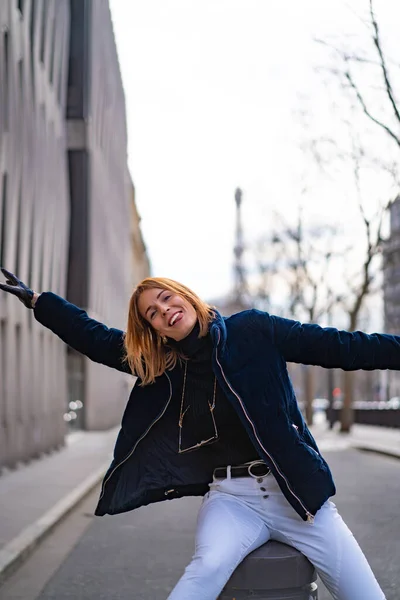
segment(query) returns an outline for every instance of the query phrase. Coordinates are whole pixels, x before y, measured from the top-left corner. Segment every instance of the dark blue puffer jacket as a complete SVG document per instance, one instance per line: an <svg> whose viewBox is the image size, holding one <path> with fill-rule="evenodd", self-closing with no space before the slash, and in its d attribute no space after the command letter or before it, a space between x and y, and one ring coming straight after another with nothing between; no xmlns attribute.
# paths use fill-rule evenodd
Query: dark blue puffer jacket
<svg viewBox="0 0 400 600"><path fill-rule="evenodd" d="M286 361L346 370L400 369L400 337L382 334L351 333L277 317L257 310L247 310L226 318L217 313L210 327L213 344L213 369L220 385L233 405L260 456L270 467L285 497L302 518L311 522L316 512L336 491L331 473L301 415L287 371ZM208 491L208 482L198 482L194 469L186 467L175 447L176 432L166 429L162 418L172 397L172 391L181 379L181 370L179 366L159 377L154 384L141 387L136 383L130 395L114 450L114 459L104 478L96 515L116 514L158 501L191 495L202 495ZM95 361L125 372L131 372L124 361L123 332L106 326L88 317L87 313L54 294L47 292L40 295L34 310L36 319L55 333L69 345Z"/></svg>

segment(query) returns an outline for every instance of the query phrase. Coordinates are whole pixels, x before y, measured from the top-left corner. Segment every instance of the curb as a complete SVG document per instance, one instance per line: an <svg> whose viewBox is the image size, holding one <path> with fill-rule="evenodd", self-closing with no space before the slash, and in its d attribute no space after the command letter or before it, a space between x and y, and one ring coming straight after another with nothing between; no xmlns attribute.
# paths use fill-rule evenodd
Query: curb
<svg viewBox="0 0 400 600"><path fill-rule="evenodd" d="M0 584L25 560L34 549L68 513L96 487L104 477L105 473L109 466L109 461L87 478L67 495L33 523L27 527L0 550Z"/></svg>
<svg viewBox="0 0 400 600"><path fill-rule="evenodd" d="M397 459L400 459L400 450L393 449L389 447L383 445L375 444L369 444L364 442L362 443L353 443L352 447L358 450L368 452L380 454L386 456Z"/></svg>

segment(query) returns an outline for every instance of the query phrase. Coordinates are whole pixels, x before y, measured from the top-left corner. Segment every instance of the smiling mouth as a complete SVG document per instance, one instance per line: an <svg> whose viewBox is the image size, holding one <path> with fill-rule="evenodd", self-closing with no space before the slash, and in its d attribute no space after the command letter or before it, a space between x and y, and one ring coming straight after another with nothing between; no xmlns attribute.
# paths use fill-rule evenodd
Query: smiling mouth
<svg viewBox="0 0 400 600"><path fill-rule="evenodd" d="M175 313L169 321L168 324L171 327L178 321L182 318L182 313L183 312L179 311Z"/></svg>

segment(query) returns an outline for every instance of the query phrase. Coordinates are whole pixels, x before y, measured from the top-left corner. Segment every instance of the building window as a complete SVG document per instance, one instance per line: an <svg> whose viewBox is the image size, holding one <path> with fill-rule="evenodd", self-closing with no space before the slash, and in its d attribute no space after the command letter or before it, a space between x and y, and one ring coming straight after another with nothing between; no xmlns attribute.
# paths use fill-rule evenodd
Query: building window
<svg viewBox="0 0 400 600"><path fill-rule="evenodd" d="M21 103L22 105L23 99L23 82L24 78L23 65L23 59L18 60L18 70L19 86L19 90Z"/></svg>
<svg viewBox="0 0 400 600"><path fill-rule="evenodd" d="M18 275L20 269L21 239L21 229L22 225L21 220L22 216L21 211L22 213L22 178L21 176L20 185L18 199L17 217L16 240L16 254L15 271Z"/></svg>
<svg viewBox="0 0 400 600"><path fill-rule="evenodd" d="M36 58L35 49L35 30L36 8L36 4L32 2L31 6L30 25L30 42L31 46L30 51L30 71L31 87L32 99L33 105L35 102L35 56Z"/></svg>
<svg viewBox="0 0 400 600"><path fill-rule="evenodd" d="M7 362L6 339L6 320L0 320L0 366L2 374L7 372ZM3 406L7 406L7 392L6 377L2 376L0 379L0 396L2 400ZM1 424L5 431L9 425L7 417L7 412L4 410ZM4 464L3 462L0 464Z"/></svg>
<svg viewBox="0 0 400 600"><path fill-rule="evenodd" d="M51 84L53 84L54 78L54 62L56 51L56 34L57 30L56 25L57 25L57 21L56 16L53 20L52 26L51 39L51 47L50 66L49 75L50 75L49 79Z"/></svg>
<svg viewBox="0 0 400 600"><path fill-rule="evenodd" d="M23 408L22 410L23 397L21 393L21 377L17 376L14 382L15 389L16 393L16 406L15 415L18 422L22 423L23 419ZM21 357L21 325L17 324L15 327L15 339L17 362L16 366L18 371L22 368L21 361L17 359Z"/></svg>
<svg viewBox="0 0 400 600"><path fill-rule="evenodd" d="M0 264L5 266L5 260L6 238L5 240L6 232L7 203L7 188L8 186L7 175L8 174L4 173L2 178L1 201L1 213L0 236Z"/></svg>
<svg viewBox="0 0 400 600"><path fill-rule="evenodd" d="M43 0L42 12L41 19L41 23L40 46L40 61L44 64L45 55L46 41L46 33L47 11L48 13L47 6L47 0Z"/></svg>
<svg viewBox="0 0 400 600"><path fill-rule="evenodd" d="M29 231L29 243L28 266L28 277L27 281L32 283L33 279L33 265L34 243L34 232L35 222L34 213L32 208L30 228ZM34 197L33 200L33 208L34 206ZM28 312L33 312L32 310Z"/></svg>
<svg viewBox="0 0 400 600"><path fill-rule="evenodd" d="M4 76L4 80L5 88L4 93L2 99L3 110L3 114L4 130L6 131L8 130L9 110L9 54L9 34L6 30L3 35L3 44Z"/></svg>
<svg viewBox="0 0 400 600"><path fill-rule="evenodd" d="M31 9L30 22L30 31L31 49L31 53L33 56L33 52L35 37L35 29L36 9L36 4L32 3Z"/></svg>
<svg viewBox="0 0 400 600"><path fill-rule="evenodd" d="M396 199L391 208L390 218L391 224L391 232L394 231L398 231L400 228L400 202Z"/></svg>

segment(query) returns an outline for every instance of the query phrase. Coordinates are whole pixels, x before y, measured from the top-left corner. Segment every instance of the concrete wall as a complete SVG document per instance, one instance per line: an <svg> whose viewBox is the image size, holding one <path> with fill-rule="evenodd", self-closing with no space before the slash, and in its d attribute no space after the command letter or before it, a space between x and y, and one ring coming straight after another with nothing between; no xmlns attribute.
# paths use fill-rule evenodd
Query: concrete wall
<svg viewBox="0 0 400 600"><path fill-rule="evenodd" d="M390 233L388 238L383 245L383 283L384 305L384 328L387 333L398 335L400 330L400 196L398 196L392 204L390 208ZM382 373L385 381L386 389L385 399L400 395L400 373L396 371L388 371Z"/></svg>
<svg viewBox="0 0 400 600"><path fill-rule="evenodd" d="M127 139L125 102L109 8L107 0L71 0L71 16L74 26L71 31L70 50L71 57L68 90L69 165L70 169L72 218L71 223L70 263L68 279L68 299L86 309L90 315L108 325L125 329L128 303L132 287L131 272L130 208L130 179L127 166ZM119 419L127 398L127 390L132 381L130 377L82 358L81 368L84 375L84 424L87 429L103 429L115 424Z"/></svg>
<svg viewBox="0 0 400 600"><path fill-rule="evenodd" d="M107 0L0 0L0 264L16 274L38 292L51 290L85 309L93 317L113 327L125 328L129 298L137 275L146 276L146 260L141 253L139 267L135 270L132 234L132 185L127 166L127 140L125 103L110 13ZM64 420L70 401L80 400L84 406L71 423L89 429L105 429L119 422L133 378L95 364L67 347L55 336L36 322L32 313L13 297L3 293L0 297L0 466L10 466L63 444L67 428ZM140 234L140 245L145 250Z"/></svg>
<svg viewBox="0 0 400 600"><path fill-rule="evenodd" d="M132 258L132 264L131 279L133 286L151 274L151 266L140 227L141 218L138 212L135 197L135 189L133 183L131 183L131 236Z"/></svg>
<svg viewBox="0 0 400 600"><path fill-rule="evenodd" d="M66 293L69 214L65 113L70 14L68 1L42 2L1 0L0 8L0 263L36 289L51 289L62 295ZM40 327L28 310L13 297L1 293L0 300L0 466L12 464L64 443L65 425L62 418L66 403L66 359L65 348L54 335Z"/></svg>

